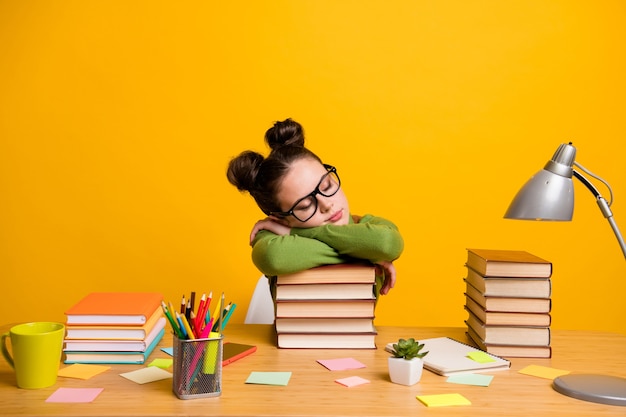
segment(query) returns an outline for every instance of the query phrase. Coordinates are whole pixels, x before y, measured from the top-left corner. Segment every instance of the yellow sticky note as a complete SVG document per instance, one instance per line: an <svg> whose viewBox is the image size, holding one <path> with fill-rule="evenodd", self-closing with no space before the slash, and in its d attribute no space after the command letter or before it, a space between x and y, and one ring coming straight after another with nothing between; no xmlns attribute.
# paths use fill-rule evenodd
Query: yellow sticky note
<svg viewBox="0 0 626 417"><path fill-rule="evenodd" d="M65 377L81 379L87 380L94 376L106 371L111 368L108 366L97 365L89 364L74 364L58 370L58 376Z"/></svg>
<svg viewBox="0 0 626 417"><path fill-rule="evenodd" d="M460 405L471 405L471 402L466 398L460 394L456 393L451 394L447 394L425 395L418 395L416 398L424 404L429 407L451 406Z"/></svg>
<svg viewBox="0 0 626 417"><path fill-rule="evenodd" d="M486 353L481 351L475 351L468 354L468 358L480 363L484 363L495 362L495 360L493 357Z"/></svg>
<svg viewBox="0 0 626 417"><path fill-rule="evenodd" d="M153 367L149 367L141 368L137 370L119 374L121 376L134 382L138 384L143 384L173 377L173 374L160 368L152 366Z"/></svg>
<svg viewBox="0 0 626 417"><path fill-rule="evenodd" d="M549 379L553 379L557 377L562 375L569 374L571 371L564 370L548 367L537 365L530 365L518 371L520 373L537 377Z"/></svg>
<svg viewBox="0 0 626 417"><path fill-rule="evenodd" d="M149 364L146 366L155 366L162 369L166 369L170 367L173 363L173 359L169 358L156 358Z"/></svg>

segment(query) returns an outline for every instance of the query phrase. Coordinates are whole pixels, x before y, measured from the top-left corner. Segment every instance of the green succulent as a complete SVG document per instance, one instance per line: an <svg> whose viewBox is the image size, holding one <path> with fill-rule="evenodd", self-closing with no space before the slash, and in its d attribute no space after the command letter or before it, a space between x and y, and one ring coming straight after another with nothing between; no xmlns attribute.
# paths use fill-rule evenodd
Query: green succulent
<svg viewBox="0 0 626 417"><path fill-rule="evenodd" d="M395 358L403 358L407 360L410 360L414 358L422 358L428 354L428 352L420 352L424 346L424 344L421 344L413 338L405 339L400 338L397 344L393 344L393 348L391 353L393 354Z"/></svg>

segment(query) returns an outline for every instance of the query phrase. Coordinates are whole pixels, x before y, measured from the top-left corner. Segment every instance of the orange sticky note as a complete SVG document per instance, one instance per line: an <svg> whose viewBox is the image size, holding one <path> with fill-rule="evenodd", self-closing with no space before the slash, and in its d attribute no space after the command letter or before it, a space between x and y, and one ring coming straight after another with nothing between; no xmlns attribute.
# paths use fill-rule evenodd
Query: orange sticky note
<svg viewBox="0 0 626 417"><path fill-rule="evenodd" d="M74 364L58 370L58 376L65 377L81 379L87 380L94 376L106 371L111 368L110 366L106 366L91 364Z"/></svg>
<svg viewBox="0 0 626 417"><path fill-rule="evenodd" d="M537 365L529 365L519 371L519 373L537 377L549 379L553 379L559 376L569 374L571 371L564 370L548 367Z"/></svg>
<svg viewBox="0 0 626 417"><path fill-rule="evenodd" d="M418 395L416 398L424 404L429 407L451 406L462 405L471 405L471 402L466 398L460 394L456 393L451 394L447 394L425 395Z"/></svg>

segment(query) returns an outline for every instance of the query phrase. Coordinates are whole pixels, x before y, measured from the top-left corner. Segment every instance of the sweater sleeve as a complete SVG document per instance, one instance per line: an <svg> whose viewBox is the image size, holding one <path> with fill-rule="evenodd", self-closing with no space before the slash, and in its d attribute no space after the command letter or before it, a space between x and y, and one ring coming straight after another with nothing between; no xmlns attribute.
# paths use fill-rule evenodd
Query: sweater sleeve
<svg viewBox="0 0 626 417"><path fill-rule="evenodd" d="M343 263L350 260L340 255L335 249L321 241L295 235L280 236L265 230L261 230L253 242L252 259L256 267L267 276L273 276L301 271L323 265Z"/></svg>
<svg viewBox="0 0 626 417"><path fill-rule="evenodd" d="M252 260L256 267L267 276L272 276L300 271L318 266L348 262L356 259L369 261L373 263L381 261L392 261L398 258L402 252L404 244L401 236L396 226L391 222L382 218L369 215L364 215L359 222L341 226L329 225L311 228L293 228L290 235L280 236L265 230L260 231L253 242Z"/></svg>
<svg viewBox="0 0 626 417"><path fill-rule="evenodd" d="M328 225L312 228L293 228L290 235L312 239L324 243L333 248L339 256L343 256L370 261L374 263L381 261L392 261L398 258L402 252L404 247L403 239L395 225L391 221L370 215L364 215L359 222L340 226Z"/></svg>

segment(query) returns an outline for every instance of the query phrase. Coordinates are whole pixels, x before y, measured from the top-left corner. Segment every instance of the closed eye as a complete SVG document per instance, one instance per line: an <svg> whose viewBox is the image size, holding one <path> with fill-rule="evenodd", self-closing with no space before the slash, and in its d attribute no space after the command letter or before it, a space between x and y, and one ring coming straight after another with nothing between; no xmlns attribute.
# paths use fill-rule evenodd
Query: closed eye
<svg viewBox="0 0 626 417"><path fill-rule="evenodd" d="M324 192L328 192L333 189L334 185L332 179L329 177L327 177L320 186L321 191Z"/></svg>
<svg viewBox="0 0 626 417"><path fill-rule="evenodd" d="M299 211L304 211L308 209L314 204L312 200L312 199L316 197L307 197L299 203L298 202L297 206L293 209Z"/></svg>

